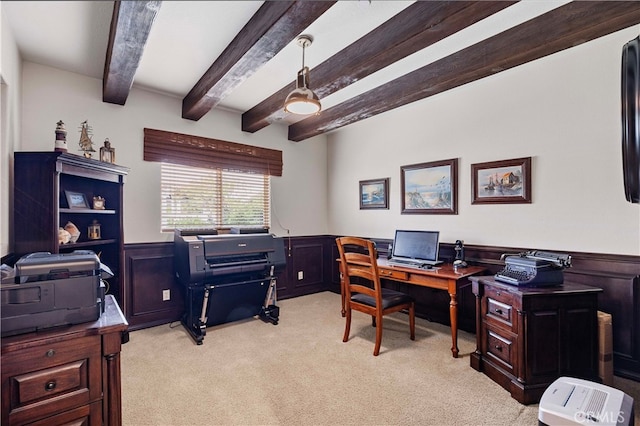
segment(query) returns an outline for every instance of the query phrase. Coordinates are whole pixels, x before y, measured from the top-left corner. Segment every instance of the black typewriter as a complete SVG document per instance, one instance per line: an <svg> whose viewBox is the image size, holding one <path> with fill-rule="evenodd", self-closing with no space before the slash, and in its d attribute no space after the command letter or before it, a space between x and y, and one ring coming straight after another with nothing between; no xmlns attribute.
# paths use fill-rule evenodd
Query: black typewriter
<svg viewBox="0 0 640 426"><path fill-rule="evenodd" d="M495 275L495 279L512 285L523 286L552 286L562 284L564 275L563 270L571 266L571 256L565 254L561 254L541 251L529 251L514 255L509 255L503 254L500 258L505 260L505 267Z"/></svg>

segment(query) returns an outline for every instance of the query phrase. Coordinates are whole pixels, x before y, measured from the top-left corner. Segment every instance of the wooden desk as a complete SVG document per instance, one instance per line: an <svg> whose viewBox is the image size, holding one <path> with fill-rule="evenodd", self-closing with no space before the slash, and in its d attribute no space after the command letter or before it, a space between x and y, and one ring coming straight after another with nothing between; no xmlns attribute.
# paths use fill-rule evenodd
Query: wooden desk
<svg viewBox="0 0 640 426"><path fill-rule="evenodd" d="M392 280L414 285L437 289L446 290L450 296L449 308L452 339L452 345L451 350L454 358L458 357L459 350L457 344L458 325L457 322L457 292L462 280L472 275L477 274L485 270L485 268L478 266L469 266L465 268L455 268L450 264L446 264L440 265L432 269L422 269L393 265L389 264L388 259L379 258L378 263L380 278ZM344 283L341 272L342 315L345 316L345 300Z"/></svg>

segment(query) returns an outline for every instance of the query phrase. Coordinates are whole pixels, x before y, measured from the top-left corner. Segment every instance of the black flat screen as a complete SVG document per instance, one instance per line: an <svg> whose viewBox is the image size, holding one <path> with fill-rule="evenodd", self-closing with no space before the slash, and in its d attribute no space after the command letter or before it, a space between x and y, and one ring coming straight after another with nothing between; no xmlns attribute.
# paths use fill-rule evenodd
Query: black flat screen
<svg viewBox="0 0 640 426"><path fill-rule="evenodd" d="M430 261L437 261L439 249L439 231L422 231L396 230L392 251L393 257Z"/></svg>

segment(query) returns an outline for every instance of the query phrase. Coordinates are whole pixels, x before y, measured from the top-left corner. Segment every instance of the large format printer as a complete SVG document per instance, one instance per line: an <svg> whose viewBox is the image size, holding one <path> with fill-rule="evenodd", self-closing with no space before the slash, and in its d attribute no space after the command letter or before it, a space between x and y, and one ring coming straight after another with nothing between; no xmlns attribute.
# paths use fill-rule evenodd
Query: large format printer
<svg viewBox="0 0 640 426"><path fill-rule="evenodd" d="M185 312L182 318L183 325L198 344L202 344L208 326L216 325L256 316L275 325L278 321L279 309L275 304L276 298L276 272L286 265L283 239L266 233L246 234L242 233L219 235L214 232L204 233L177 229L174 233L174 256L176 277L185 288Z"/></svg>
<svg viewBox="0 0 640 426"><path fill-rule="evenodd" d="M111 273L106 266L102 265L97 255L91 251L81 250L63 254L54 254L47 252L37 252L23 256L16 262L14 270L3 279L0 285L1 307L1 333L3 337L63 325L69 325L98 320L104 308L104 285L100 277Z"/></svg>

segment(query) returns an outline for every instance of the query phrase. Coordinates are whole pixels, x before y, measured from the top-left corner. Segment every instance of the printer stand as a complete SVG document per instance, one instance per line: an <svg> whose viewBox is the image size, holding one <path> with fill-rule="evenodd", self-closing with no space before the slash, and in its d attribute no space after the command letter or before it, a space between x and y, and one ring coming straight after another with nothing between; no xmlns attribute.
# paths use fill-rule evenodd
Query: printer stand
<svg viewBox="0 0 640 426"><path fill-rule="evenodd" d="M273 274L273 267L271 273L270 282L266 297L262 308L258 316L265 322L270 322L274 325L277 325L279 320L279 308L276 304L277 298L276 293L277 289L276 284L276 280Z"/></svg>
<svg viewBox="0 0 640 426"><path fill-rule="evenodd" d="M197 344L201 345L206 335L207 326L212 326L258 316L264 321L277 325L278 321L279 309L276 305L276 278L272 275L264 277L253 277L245 276L242 280L227 282L192 285L186 286L185 313L182 319L183 325Z"/></svg>
<svg viewBox="0 0 640 426"><path fill-rule="evenodd" d="M187 286L186 291L185 304L186 302L186 311L181 320L184 327L189 333L196 343L198 345L202 345L206 332L206 316L203 317L203 313L206 315L206 308L208 301L209 293L209 289L202 286ZM193 302L197 300L196 296L203 292L203 302L201 310L196 310Z"/></svg>

